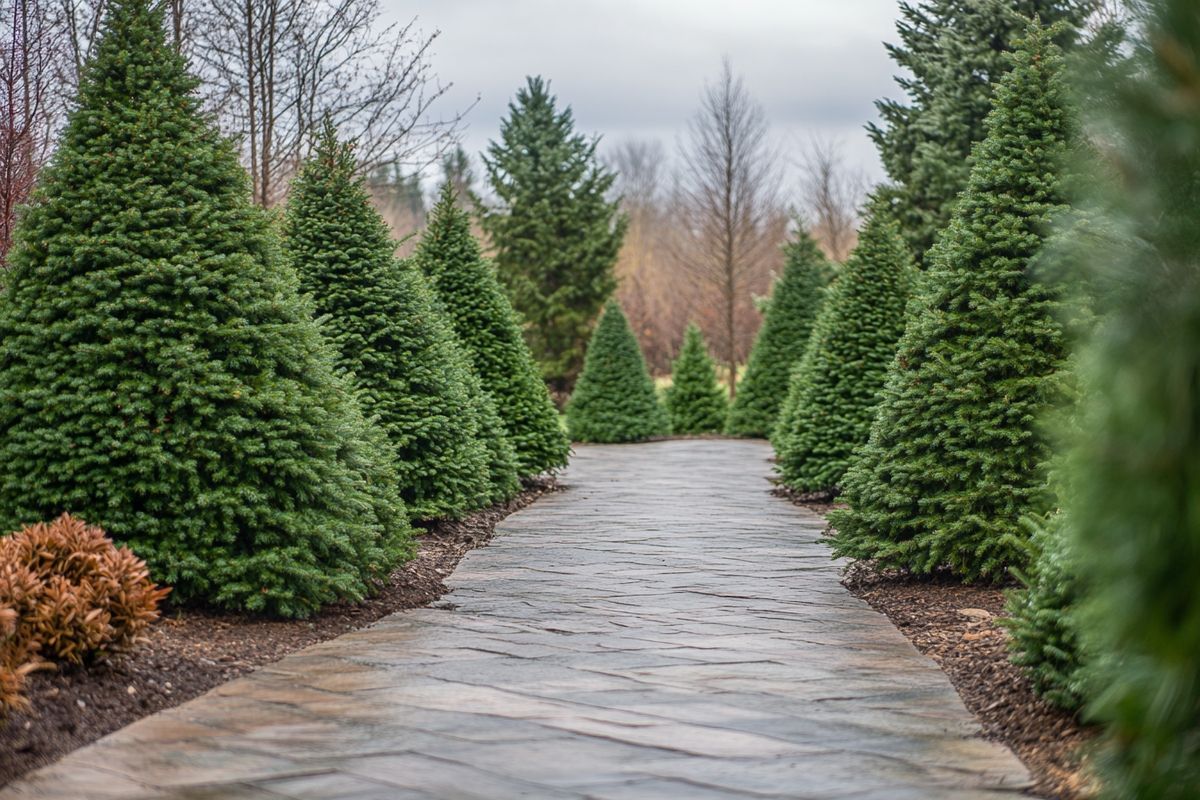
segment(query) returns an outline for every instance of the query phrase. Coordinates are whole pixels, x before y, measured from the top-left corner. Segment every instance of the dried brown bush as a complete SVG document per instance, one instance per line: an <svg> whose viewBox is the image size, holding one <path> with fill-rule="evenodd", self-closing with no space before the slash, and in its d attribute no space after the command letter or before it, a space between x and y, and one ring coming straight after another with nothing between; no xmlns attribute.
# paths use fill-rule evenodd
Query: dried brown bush
<svg viewBox="0 0 1200 800"><path fill-rule="evenodd" d="M133 645L144 630L159 617L158 605L170 590L157 588L150 579L144 562L126 548L118 548L99 529L65 513L54 522L34 524L0 540L0 712L23 705L20 692L25 676L48 661L83 664L102 654L123 650Z"/></svg>

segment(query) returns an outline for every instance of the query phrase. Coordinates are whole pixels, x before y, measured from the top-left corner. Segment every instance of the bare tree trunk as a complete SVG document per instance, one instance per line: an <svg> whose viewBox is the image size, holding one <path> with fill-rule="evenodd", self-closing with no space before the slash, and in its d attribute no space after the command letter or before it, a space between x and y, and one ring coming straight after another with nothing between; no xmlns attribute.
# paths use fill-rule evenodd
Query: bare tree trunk
<svg viewBox="0 0 1200 800"><path fill-rule="evenodd" d="M688 138L680 154L681 173L677 182L676 207L683 229L676 255L693 275L718 290L723 317L716 343L728 374L730 397L735 395L738 363L744 346L739 310L751 301L746 279L765 262L780 241L779 219L783 213L779 199L780 173L777 155L768 143L768 129L761 107L752 99L739 78L735 78L730 63L725 60L719 80L706 88L699 113L691 122Z"/></svg>
<svg viewBox="0 0 1200 800"><path fill-rule="evenodd" d="M45 10L37 0L0 0L0 151L0 269L5 268L20 207L28 200L41 165L49 155L53 120L52 97L57 38Z"/></svg>

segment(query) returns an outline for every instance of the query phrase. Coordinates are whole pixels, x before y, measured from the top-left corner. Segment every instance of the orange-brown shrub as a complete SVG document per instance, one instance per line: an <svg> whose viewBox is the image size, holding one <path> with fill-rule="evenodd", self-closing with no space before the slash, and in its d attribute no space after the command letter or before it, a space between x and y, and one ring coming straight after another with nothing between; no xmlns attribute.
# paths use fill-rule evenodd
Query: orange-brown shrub
<svg viewBox="0 0 1200 800"><path fill-rule="evenodd" d="M12 607L0 605L0 717L10 711L24 709L28 704L22 692L26 675L39 665L31 643L18 641L15 635L17 628L17 613ZM0 594L4 591L2 575L0 577Z"/></svg>
<svg viewBox="0 0 1200 800"><path fill-rule="evenodd" d="M170 590L157 588L150 580L145 563L126 548L117 548L101 530L67 514L50 523L36 523L0 540L0 711L21 706L20 689L25 675L43 660L82 664L103 653L123 650L135 643L142 632L159 617L158 604Z"/></svg>

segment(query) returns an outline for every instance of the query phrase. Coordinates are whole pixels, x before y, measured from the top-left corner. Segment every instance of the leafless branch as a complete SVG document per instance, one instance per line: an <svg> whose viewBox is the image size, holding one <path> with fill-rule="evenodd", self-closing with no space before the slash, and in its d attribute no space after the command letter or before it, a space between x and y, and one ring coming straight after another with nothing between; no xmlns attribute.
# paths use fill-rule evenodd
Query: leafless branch
<svg viewBox="0 0 1200 800"><path fill-rule="evenodd" d="M746 286L748 276L771 254L778 242L778 231L781 217L779 156L770 143L765 115L725 59L719 79L704 90L700 110L690 123L687 138L680 149L680 170L675 191L675 208L683 227L675 249L679 257L697 279L717 287L721 300L721 320L715 340L729 374L730 394L734 394L739 356L739 318L751 298Z"/></svg>
<svg viewBox="0 0 1200 800"><path fill-rule="evenodd" d="M54 122L53 93L59 43L45 10L37 0L0 0L0 268L4 268L20 206L30 197L39 169L50 153Z"/></svg>
<svg viewBox="0 0 1200 800"><path fill-rule="evenodd" d="M434 163L454 140L463 112L442 118L432 116L433 107L450 87L438 81L431 65L431 48L439 33L424 34L414 22L381 26L379 0L198 0L190 16L194 58L225 129L239 138L253 181L255 201L272 206L285 194L287 182L305 155L315 129L328 116L345 136L358 139L357 152L365 172L394 163L414 172Z"/></svg>
<svg viewBox="0 0 1200 800"><path fill-rule="evenodd" d="M841 262L847 258L857 239L858 209L865 196L868 184L863 172L847 168L843 160L841 143L835 140L813 136L803 149L800 158L803 214L811 228L810 232L831 259Z"/></svg>

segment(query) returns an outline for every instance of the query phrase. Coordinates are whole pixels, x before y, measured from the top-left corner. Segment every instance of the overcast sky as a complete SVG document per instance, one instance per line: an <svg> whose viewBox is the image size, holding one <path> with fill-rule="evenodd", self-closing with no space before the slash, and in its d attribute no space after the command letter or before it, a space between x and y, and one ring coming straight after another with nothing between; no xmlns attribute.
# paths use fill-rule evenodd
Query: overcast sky
<svg viewBox="0 0 1200 800"><path fill-rule="evenodd" d="M754 97L761 103L782 147L794 154L812 134L842 139L847 160L877 179L882 172L862 125L875 118L874 99L898 94L892 79L895 69L881 43L895 40L896 0L500 0L383 0L388 14L397 21L417 16L420 28L441 31L432 62L440 78L454 84L441 109L465 108L479 98L467 117L464 145L473 158L496 136L510 99L527 75L540 74L548 79L560 103L571 105L580 131L602 135L602 148L628 138L658 138L671 150L697 108L704 83L715 77L726 54Z"/></svg>

